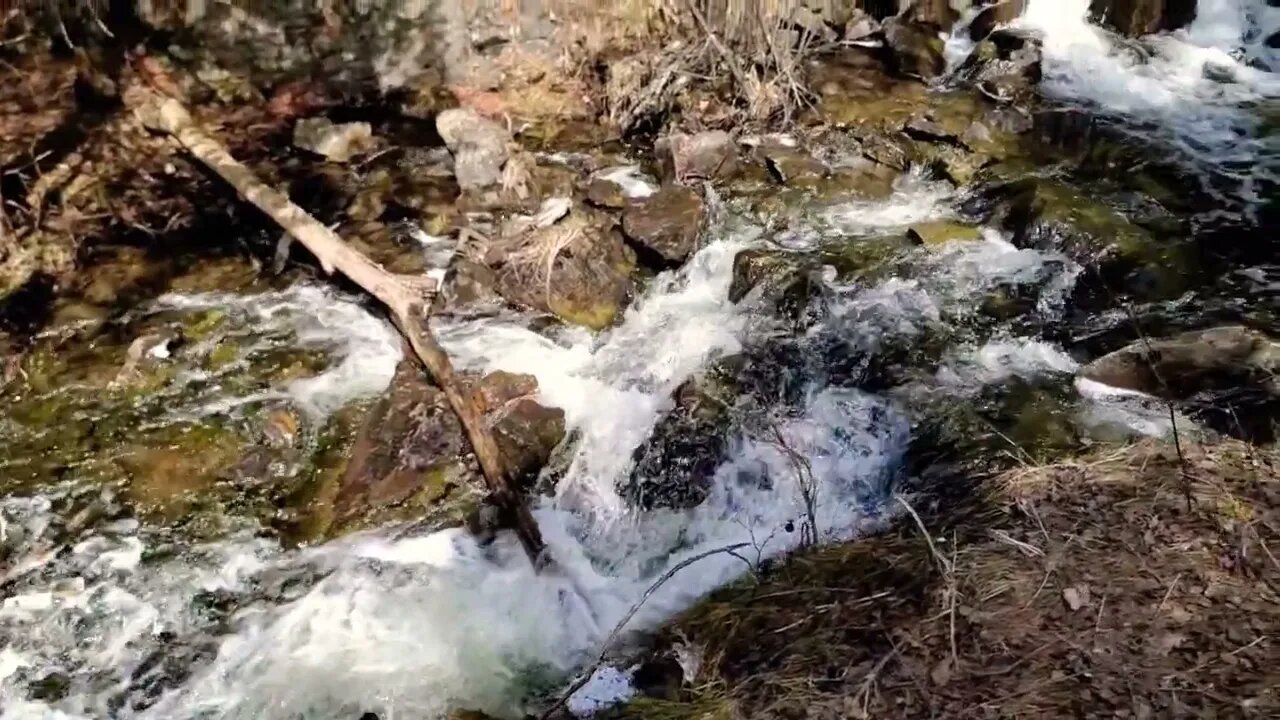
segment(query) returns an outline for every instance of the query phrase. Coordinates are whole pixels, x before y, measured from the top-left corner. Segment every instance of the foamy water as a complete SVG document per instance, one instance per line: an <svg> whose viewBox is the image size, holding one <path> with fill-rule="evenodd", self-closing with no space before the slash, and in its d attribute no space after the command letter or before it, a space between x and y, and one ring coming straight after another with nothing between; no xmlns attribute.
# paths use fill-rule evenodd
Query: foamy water
<svg viewBox="0 0 1280 720"><path fill-rule="evenodd" d="M798 544L804 502L790 463L774 441L738 431L703 503L693 509L639 512L625 505L615 488L681 384L712 362L750 345L752 308L726 301L735 252L765 241L759 229L729 221L684 269L656 278L616 328L596 336L581 330L534 333L519 314L440 325L441 340L463 369L527 372L538 376L543 403L564 408L574 444L555 492L534 508L556 568L536 576L513 538L504 536L485 548L460 529L426 534L409 527L389 527L303 550L287 551L252 527L237 528L215 542L194 543L125 518L100 522L68 539L65 516L104 500L72 487L51 487L43 497L0 499L5 598L0 608L0 715L26 720L149 719L342 720L375 711L383 720L437 718L460 706L516 718L585 663L655 578L684 560L715 548L746 542L746 561L783 554ZM1247 64L1267 57L1254 31L1261 3L1201 0L1202 14L1191 29L1152 42L1156 55L1142 62L1118 50L1114 38L1083 23L1084 0L1033 0L1024 22L1046 32L1047 91L1162 127L1168 141L1195 159L1230 165L1266 151L1250 139L1228 143L1250 126L1238 106L1276 93L1269 76ZM830 310L815 332L834 334L855 350L957 329L973 319L986 292L1013 284L1032 293L1043 318L1058 316L1080 270L1061 254L1016 248L990 230L981 240L913 251L913 273L868 284L830 284ZM765 408L787 445L810 459L817 484L819 538L831 542L876 529L886 521L885 498L911 440L908 414L886 397L814 383L793 408ZM321 374L198 410L212 412L266 397L286 397L317 416L386 388L401 353L392 328L352 301L312 287L250 297L217 294L165 298L168 310L228 310L267 340L325 351L333 360ZM954 213L952 189L909 175L888 201L839 203L771 240L796 249L813 249L834 238L870 237ZM934 388L958 396L1012 378L1069 377L1076 364L1058 348L1036 339L1011 335L977 338L959 333L929 380ZM678 574L649 599L628 629L650 629L747 569L742 558L717 554ZM1081 420L1158 434L1167 428L1148 405L1106 397L1085 385ZM580 708L628 692L625 667L604 672ZM1241 74L1231 84L1203 77L1211 61ZM436 238L423 238L425 253L444 252ZM640 183L629 169L617 180Z"/></svg>
<svg viewBox="0 0 1280 720"><path fill-rule="evenodd" d="M1200 0L1195 21L1186 29L1145 38L1138 46L1088 22L1089 0L1031 0L1018 25L1038 32L1044 39L1044 78L1040 87L1046 95L1124 120L1123 127L1142 140L1166 144L1176 151L1172 158L1231 183L1229 192L1221 192L1207 180L1205 188L1228 204L1243 200L1249 207L1257 204L1266 185L1280 180L1280 148L1274 135L1264 136L1256 105L1280 97L1280 58L1264 44L1267 34L1280 28L1280 8L1270 8L1264 0Z"/></svg>

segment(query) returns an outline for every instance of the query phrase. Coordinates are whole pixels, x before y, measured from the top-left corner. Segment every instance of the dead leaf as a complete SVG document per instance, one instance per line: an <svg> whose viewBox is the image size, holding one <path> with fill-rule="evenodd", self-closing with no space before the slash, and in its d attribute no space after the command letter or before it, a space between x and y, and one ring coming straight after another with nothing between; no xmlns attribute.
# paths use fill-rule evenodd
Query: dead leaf
<svg viewBox="0 0 1280 720"><path fill-rule="evenodd" d="M1073 612L1077 611L1089 604L1090 600L1089 587L1083 584L1078 586L1068 587L1062 591L1063 598L1069 609Z"/></svg>

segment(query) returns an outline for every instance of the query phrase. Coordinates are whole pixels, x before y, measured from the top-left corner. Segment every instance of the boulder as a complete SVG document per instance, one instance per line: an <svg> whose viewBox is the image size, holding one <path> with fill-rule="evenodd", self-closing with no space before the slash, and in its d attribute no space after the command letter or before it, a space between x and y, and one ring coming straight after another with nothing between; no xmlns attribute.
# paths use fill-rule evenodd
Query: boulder
<svg viewBox="0 0 1280 720"><path fill-rule="evenodd" d="M919 23L934 25L945 31L949 30L960 16L955 7L953 0L915 0L908 8L904 16Z"/></svg>
<svg viewBox="0 0 1280 720"><path fill-rule="evenodd" d="M713 370L687 382L675 392L675 407L657 423L650 438L633 453L633 466L628 478L620 484L619 492L631 505L646 510L661 508L686 509L702 504L709 493L714 472L724 459L728 447L729 411L732 393L721 387L720 378Z"/></svg>
<svg viewBox="0 0 1280 720"><path fill-rule="evenodd" d="M1042 79L1042 41L1038 36L1024 31L1009 29L999 29L987 33L957 70L956 77L964 83L975 86L988 97L999 102L1023 102L1033 95L1035 87Z"/></svg>
<svg viewBox="0 0 1280 720"><path fill-rule="evenodd" d="M1012 22L1022 15L1025 10L1027 0L1001 0L995 4L985 8L974 18L969 28L969 35L972 40L979 41L986 39L997 26Z"/></svg>
<svg viewBox="0 0 1280 720"><path fill-rule="evenodd" d="M1274 379L1280 364L1280 343L1261 333L1241 326L1226 326L1183 333L1169 337L1140 340L1091 362L1081 370L1081 377L1116 388L1135 391L1171 400L1182 400L1206 391L1223 390L1249 385L1262 386L1272 393L1280 390Z"/></svg>
<svg viewBox="0 0 1280 720"><path fill-rule="evenodd" d="M825 164L793 143L788 143L776 138L767 138L754 149L754 154L765 166L774 180L780 184L798 186L810 186L820 181L828 175L829 171Z"/></svg>
<svg viewBox="0 0 1280 720"><path fill-rule="evenodd" d="M334 530L346 530L373 519L379 512L414 500L424 511L443 507L447 501L477 499L470 489L483 487L477 470L462 459L469 449L464 431L442 391L430 383L415 363L404 361L400 366L389 390L370 410L357 434L339 483L334 506Z"/></svg>
<svg viewBox="0 0 1280 720"><path fill-rule="evenodd" d="M565 437L566 427L563 409L544 407L529 396L514 399L504 404L488 419L507 470L518 482L530 483L546 464L555 449Z"/></svg>
<svg viewBox="0 0 1280 720"><path fill-rule="evenodd" d="M661 267L682 264L695 249L706 213L704 203L698 192L684 186L670 185L659 190L656 194L628 208L623 217L623 231L628 241L635 247L642 257Z"/></svg>
<svg viewBox="0 0 1280 720"><path fill-rule="evenodd" d="M890 67L899 75L927 80L941 76L946 71L946 61L944 55L944 42L939 35L938 26L913 22L900 18L893 18L884 22L885 43L890 55Z"/></svg>
<svg viewBox="0 0 1280 720"><path fill-rule="evenodd" d="M565 218L549 226L497 239L484 255L484 263L494 274L496 291L508 300L549 312L569 322L593 329L602 329L611 325L621 312L633 289L631 275L636 265L635 253L623 240L611 215L582 206L575 206Z"/></svg>
<svg viewBox="0 0 1280 720"><path fill-rule="evenodd" d="M1171 31L1188 25L1196 18L1197 0L1091 0L1090 14L1094 21L1106 25L1127 36L1134 37L1164 31Z"/></svg>
<svg viewBox="0 0 1280 720"><path fill-rule="evenodd" d="M693 134L674 133L658 140L655 149L665 182L687 182L693 180L723 180L732 176L738 167L737 148L730 134L723 131L707 131Z"/></svg>
<svg viewBox="0 0 1280 720"><path fill-rule="evenodd" d="M293 144L297 147L318 154L333 162L344 163L356 156L368 152L374 145L371 126L365 122L359 122L336 124L324 117L300 119L294 127Z"/></svg>
<svg viewBox="0 0 1280 720"><path fill-rule="evenodd" d="M454 169L459 187L464 190L482 190L496 185L501 181L503 168L509 157L510 134L503 127L470 109L450 109L439 114L436 119L437 130L454 157Z"/></svg>
<svg viewBox="0 0 1280 720"><path fill-rule="evenodd" d="M443 392L429 381L414 362L403 361L388 391L367 413L351 447L335 496L332 528L340 532L385 519L389 512L406 512L439 520L461 520L475 505L484 492L484 484L464 430ZM521 482L535 476L565 435L563 411L539 405L533 398L538 388L533 376L496 372L468 384L476 395L509 472Z"/></svg>

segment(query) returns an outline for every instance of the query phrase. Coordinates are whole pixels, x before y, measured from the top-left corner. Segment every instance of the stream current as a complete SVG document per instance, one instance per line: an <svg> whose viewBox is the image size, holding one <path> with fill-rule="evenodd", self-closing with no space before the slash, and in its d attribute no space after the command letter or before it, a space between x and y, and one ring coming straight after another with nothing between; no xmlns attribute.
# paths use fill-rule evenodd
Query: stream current
<svg viewBox="0 0 1280 720"><path fill-rule="evenodd" d="M176 532L113 513L87 514L83 488L68 480L0 498L0 539L8 562L0 611L0 716L26 720L101 718L339 720L374 712L384 720L437 718L460 706L510 718L556 691L585 663L654 580L683 560L717 547L746 542L749 561L779 556L798 546L805 509L796 474L778 443L742 424L700 505L688 510L630 508L618 490L635 450L648 441L680 385L727 358L786 350L794 376L786 393L752 396L748 416L766 422L810 464L817 487L818 540L843 541L881 528L894 512L891 493L906 471L913 437L938 407L984 402L1003 387L1031 388L1024 414L1041 407L1082 434L1163 434L1169 427L1162 410L1073 387L1077 361L1065 349L1023 324L984 317L980 300L995 288L1015 287L1033 302L1036 327L1061 319L1082 269L1056 251L1017 248L996 229L985 228L979 241L903 250L887 271L855 281L825 272L813 321L799 331L753 298L728 301L736 253L774 245L817 255L832 243L901 233L909 224L961 214L964 194L908 171L888 199L798 207L784 230L756 226L730 203L719 208L704 245L683 268L657 276L610 331L538 330L518 313L439 325L441 340L462 369L533 373L543 403L564 409L570 440L553 489L534 508L557 569L535 575L514 539L503 535L484 548L462 528L429 532L410 523L374 529L304 549L289 549L247 517L226 516L215 533ZM1086 22L1088 0L1032 0L1022 21L1045 36L1045 95L1138 134L1189 167L1247 223L1276 181L1277 136L1259 130L1280 95L1280 59L1265 41L1280 11L1259 0L1200 0L1201 14L1187 30L1147 39L1139 49ZM240 358L218 373L180 371L149 401L161 406L143 423L194 423L263 401L288 398L313 421L385 390L401 354L394 330L350 297L304 284L265 292L172 294L137 312L142 316L181 316L217 309L240 340ZM648 630L744 572L743 559L722 553L677 574L646 602L627 628ZM859 384L837 358L865 358L927 342L941 349L888 388ZM236 377L282 343L314 353L317 374L262 387L237 384ZM629 692L625 666L601 672L571 703L580 712ZM17 471L28 460L13 454L0 460L0 473ZM65 543L68 525L84 530Z"/></svg>

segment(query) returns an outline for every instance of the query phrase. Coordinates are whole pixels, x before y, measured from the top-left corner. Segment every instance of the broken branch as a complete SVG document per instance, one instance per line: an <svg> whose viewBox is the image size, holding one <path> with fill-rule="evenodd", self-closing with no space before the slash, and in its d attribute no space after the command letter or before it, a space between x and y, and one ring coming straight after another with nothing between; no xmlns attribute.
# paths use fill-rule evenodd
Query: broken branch
<svg viewBox="0 0 1280 720"><path fill-rule="evenodd" d="M232 157L223 146L200 129L180 102L135 86L125 97L145 126L171 135L190 153L236 189L241 196L259 208L316 257L326 274L340 273L381 302L434 382L442 389L465 430L481 468L493 502L512 517L514 528L530 560L540 568L544 562L545 545L535 520L513 485L474 394L456 383L452 363L431 332L426 319L429 305L426 301L430 291L421 278L393 274L347 244L339 236L279 192L260 181L252 171Z"/></svg>

